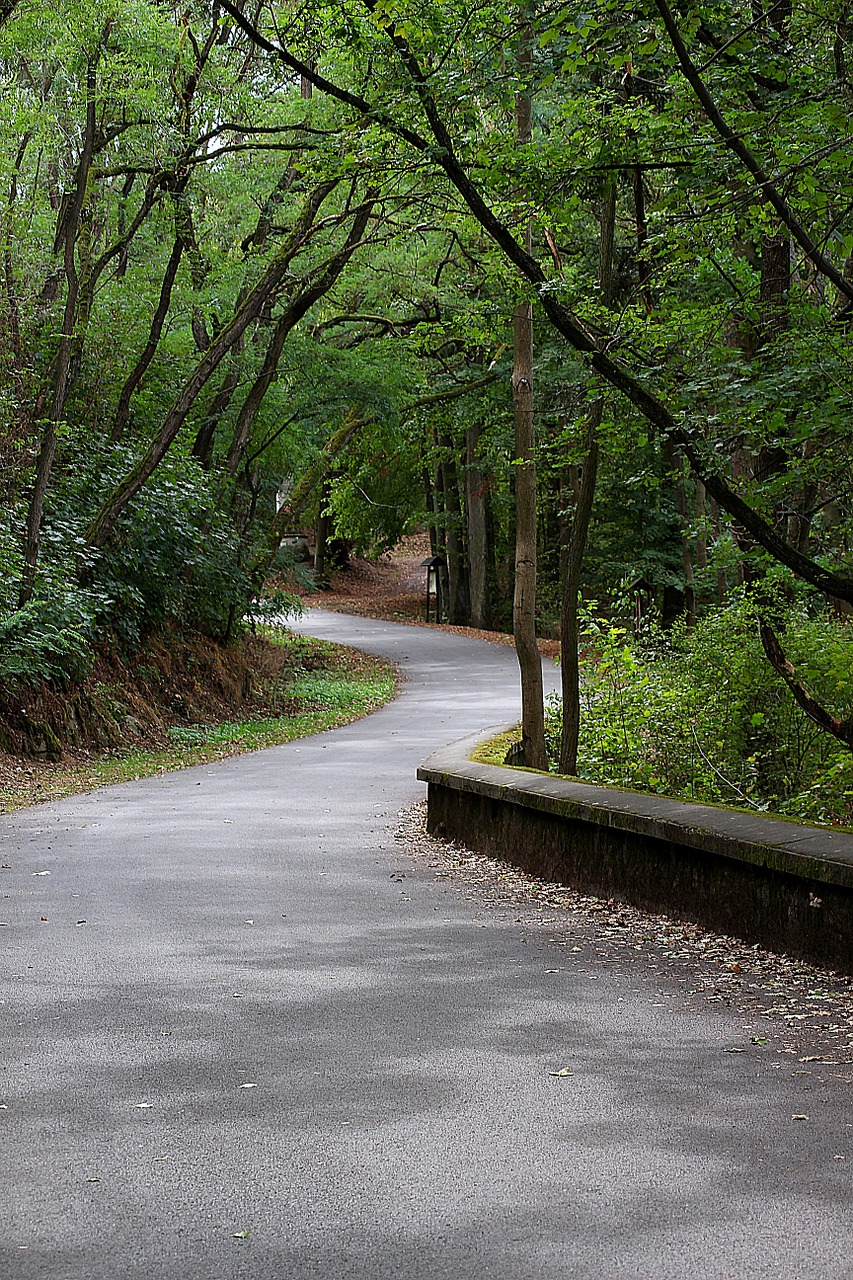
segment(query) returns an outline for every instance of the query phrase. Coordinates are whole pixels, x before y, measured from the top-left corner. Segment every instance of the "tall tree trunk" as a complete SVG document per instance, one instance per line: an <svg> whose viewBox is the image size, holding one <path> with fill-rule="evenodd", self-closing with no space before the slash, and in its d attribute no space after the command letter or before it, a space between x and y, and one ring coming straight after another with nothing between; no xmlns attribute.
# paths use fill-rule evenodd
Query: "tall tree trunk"
<svg viewBox="0 0 853 1280"><path fill-rule="evenodd" d="M522 303L515 307L513 316L514 362L512 382L515 431L515 503L516 519L515 582L513 604L513 631L521 678L523 761L530 768L547 769L545 740L542 666L535 632L537 556L535 437L533 389L533 328L531 303Z"/></svg>
<svg viewBox="0 0 853 1280"><path fill-rule="evenodd" d="M446 621L449 597L449 588L447 562L447 507L445 489L445 475L441 462L436 460L433 471L434 479L433 484L435 523L435 554L439 559L435 574L436 596L436 622ZM433 430L433 442L436 459L440 459L440 448L438 432Z"/></svg>
<svg viewBox="0 0 853 1280"><path fill-rule="evenodd" d="M58 427L64 416L70 385L80 287L76 258L76 247L87 196L96 136L96 106L95 99L97 58L93 57L88 63L86 118L83 141L76 172L74 189L62 222L63 237L60 243L66 280L66 296L59 347L51 366L53 383L49 409L43 421L41 443L36 465L35 479L28 510L24 548L24 564L19 590L19 607L23 607L32 597L35 585L45 501L49 485L56 449Z"/></svg>
<svg viewBox="0 0 853 1280"><path fill-rule="evenodd" d="M111 443L117 443L122 439L129 419L131 399L154 358L169 309L173 289L184 247L183 239L177 234L161 285L160 297L150 325L148 339L122 389L110 438Z"/></svg>
<svg viewBox="0 0 853 1280"><path fill-rule="evenodd" d="M100 548L106 543L122 511L143 487L162 461L185 421L199 394L223 358L240 340L248 327L260 314L282 282L305 234L312 224L323 201L335 187L336 181L319 184L312 193L286 247L277 255L231 320L220 332L204 353L169 410L148 449L108 498L87 531L86 540L90 547ZM290 303L287 310L293 324L309 309L315 299L316 280Z"/></svg>
<svg viewBox="0 0 853 1280"><path fill-rule="evenodd" d="M545 741L542 665L536 637L536 603L537 547L535 437L533 382L533 305L526 301L516 305L513 314L513 340L514 358L512 385L515 437L515 489L516 511L515 574L513 604L513 631L520 672L522 711L522 760L528 767L546 770L548 765ZM515 100L517 146L526 146L532 141L532 103L529 85L533 56L533 31L527 10L521 6L522 25L517 63L522 83ZM532 227L528 216L524 234L527 253L532 249Z"/></svg>
<svg viewBox="0 0 853 1280"><path fill-rule="evenodd" d="M463 520L453 442L448 432L441 435L443 457L441 465L443 476L443 486L447 519L446 538L449 586L448 621L455 625L467 625L469 616L465 550L462 534Z"/></svg>
<svg viewBox="0 0 853 1280"><path fill-rule="evenodd" d="M480 424L471 424L466 432L466 507L470 612L470 626L480 629L488 629L491 621L490 616L486 509L486 478L479 459Z"/></svg>
<svg viewBox="0 0 853 1280"><path fill-rule="evenodd" d="M586 426L586 454L579 475L573 512L561 559L563 585L561 611L561 657L562 717L559 772L571 776L576 774L581 719L579 655L580 642L578 621L581 573L596 486L599 456L597 436L603 414L604 400L600 397L591 408Z"/></svg>
<svg viewBox="0 0 853 1280"><path fill-rule="evenodd" d="M562 720L560 752L560 772L569 776L576 774L581 719L578 618L582 567L590 523L597 479L599 452L597 437L603 415L604 399L600 395L590 408L586 428L586 450L576 490L574 511L565 533L561 558L561 664ZM613 263L616 205L616 186L612 183L605 192L601 209L598 273L603 302L608 307L612 306L613 286Z"/></svg>

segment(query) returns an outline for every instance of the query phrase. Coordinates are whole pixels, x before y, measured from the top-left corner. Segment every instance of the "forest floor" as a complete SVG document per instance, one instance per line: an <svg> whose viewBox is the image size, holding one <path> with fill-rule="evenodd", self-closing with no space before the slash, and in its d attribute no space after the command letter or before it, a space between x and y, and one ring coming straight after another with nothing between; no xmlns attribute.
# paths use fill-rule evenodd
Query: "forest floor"
<svg viewBox="0 0 853 1280"><path fill-rule="evenodd" d="M355 558L344 568L332 572L330 590L299 592L306 606L413 625L430 626L452 633L512 646L514 642L511 633L425 621L426 590L426 572L422 562L431 555L429 536L426 532L404 537L397 546L374 561ZM539 649L544 656L554 659L559 656L559 642L552 639L539 639Z"/></svg>

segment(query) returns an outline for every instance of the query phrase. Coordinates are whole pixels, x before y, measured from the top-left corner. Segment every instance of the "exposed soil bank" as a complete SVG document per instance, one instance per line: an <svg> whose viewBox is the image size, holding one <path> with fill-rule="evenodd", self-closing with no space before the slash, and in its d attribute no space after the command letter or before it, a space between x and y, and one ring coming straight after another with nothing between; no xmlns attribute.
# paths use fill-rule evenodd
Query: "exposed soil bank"
<svg viewBox="0 0 853 1280"><path fill-rule="evenodd" d="M282 632L272 640L253 635L225 648L205 639L186 643L168 637L150 645L127 665L113 656L100 658L86 682L66 688L0 688L0 812L111 783L276 744L361 716L387 700L394 683L388 664L349 648Z"/></svg>

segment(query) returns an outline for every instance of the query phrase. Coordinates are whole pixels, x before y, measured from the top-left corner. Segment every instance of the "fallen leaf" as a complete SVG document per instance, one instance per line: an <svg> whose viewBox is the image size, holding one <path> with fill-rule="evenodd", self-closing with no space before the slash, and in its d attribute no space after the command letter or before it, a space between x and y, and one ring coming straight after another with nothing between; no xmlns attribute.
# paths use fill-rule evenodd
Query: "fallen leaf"
<svg viewBox="0 0 853 1280"><path fill-rule="evenodd" d="M250 1233L249 1229L244 1229L234 1233L232 1233L232 1238L239 1239L246 1239L250 1238Z"/></svg>

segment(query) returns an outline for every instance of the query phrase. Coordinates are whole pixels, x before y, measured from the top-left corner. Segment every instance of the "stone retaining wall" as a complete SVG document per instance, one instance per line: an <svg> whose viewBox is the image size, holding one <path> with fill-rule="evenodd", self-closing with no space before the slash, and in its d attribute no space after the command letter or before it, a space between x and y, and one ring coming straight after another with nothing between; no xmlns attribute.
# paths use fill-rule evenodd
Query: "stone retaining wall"
<svg viewBox="0 0 853 1280"><path fill-rule="evenodd" d="M428 784L428 823L431 832L461 841L471 849L506 860L531 873L601 897L623 899L639 907L697 921L707 927L847 973L853 973L853 835L720 808L574 782L530 771L473 763L468 757L480 742L502 730L494 729L433 753L420 768L417 776Z"/></svg>

